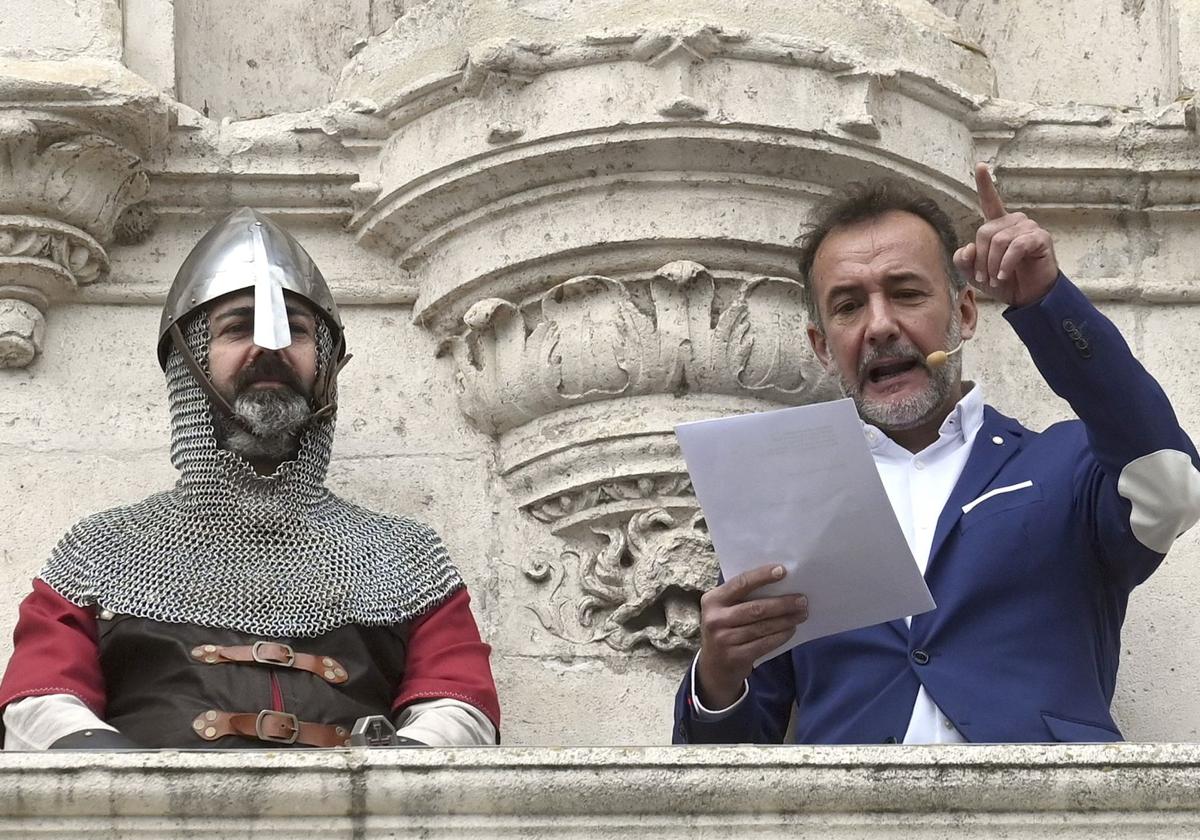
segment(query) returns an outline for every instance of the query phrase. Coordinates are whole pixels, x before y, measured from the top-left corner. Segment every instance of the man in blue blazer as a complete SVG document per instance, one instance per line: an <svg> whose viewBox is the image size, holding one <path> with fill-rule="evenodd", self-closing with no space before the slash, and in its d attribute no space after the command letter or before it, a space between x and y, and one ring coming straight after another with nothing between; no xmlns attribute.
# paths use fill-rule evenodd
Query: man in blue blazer
<svg viewBox="0 0 1200 840"><path fill-rule="evenodd" d="M932 201L891 180L857 184L823 204L800 252L811 317L808 334L817 357L854 400L886 491L938 607L929 613L810 641L753 669L753 661L783 643L819 604L800 596L754 598L756 589L785 575L782 567L765 566L723 583L702 599L701 648L676 697L674 739L678 743L781 742L794 708L796 741L807 743L1116 741L1122 737L1110 714L1128 595L1157 568L1176 537L1200 519L1198 456L1161 388L1132 355L1119 332L1058 269L1050 234L1022 214L1006 212L985 165L975 171L984 220L973 242L959 248L951 223ZM1036 434L984 404L980 386L962 381L958 347L975 333L977 289L1008 305L1004 313L1051 389L1069 403L1078 418Z"/></svg>

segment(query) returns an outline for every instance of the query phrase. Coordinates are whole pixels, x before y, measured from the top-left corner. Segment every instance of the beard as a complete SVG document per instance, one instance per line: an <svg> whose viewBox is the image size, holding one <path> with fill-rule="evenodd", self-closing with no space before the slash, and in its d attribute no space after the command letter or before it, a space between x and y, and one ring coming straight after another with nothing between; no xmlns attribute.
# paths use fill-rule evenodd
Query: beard
<svg viewBox="0 0 1200 840"><path fill-rule="evenodd" d="M895 340L886 344L874 347L860 360L855 381L849 381L838 368L835 377L843 395L852 399L861 418L885 432L906 430L917 427L928 420L949 398L961 375L961 354L950 355L945 364L937 368L930 368L923 355L911 342ZM864 395L863 386L869 365L882 358L912 359L929 373L929 383L918 392L893 400L875 400ZM961 319L956 312L947 332L945 345L947 349L955 347L961 339Z"/></svg>
<svg viewBox="0 0 1200 840"><path fill-rule="evenodd" d="M249 460L270 460L281 461L293 458L298 451L300 438L313 414L308 393L288 366L273 355L263 354L250 366L240 372L234 385L234 394L225 396L234 410L234 418L220 417L216 428L219 445ZM262 381L275 381L283 384L267 388L255 388L254 384Z"/></svg>

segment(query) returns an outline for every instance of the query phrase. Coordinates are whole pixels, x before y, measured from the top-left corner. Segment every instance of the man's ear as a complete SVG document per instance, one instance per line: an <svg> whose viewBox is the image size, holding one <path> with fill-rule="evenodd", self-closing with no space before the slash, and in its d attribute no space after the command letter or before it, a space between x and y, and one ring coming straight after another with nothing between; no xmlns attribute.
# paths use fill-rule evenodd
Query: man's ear
<svg viewBox="0 0 1200 840"><path fill-rule="evenodd" d="M806 327L807 336L814 354L824 369L829 370L831 361L828 349L827 339L822 329L810 322Z"/></svg>
<svg viewBox="0 0 1200 840"><path fill-rule="evenodd" d="M957 305L959 309L961 320L961 329L960 336L962 340L967 340L973 337L976 328L978 317L977 301L974 288L968 285L959 293Z"/></svg>

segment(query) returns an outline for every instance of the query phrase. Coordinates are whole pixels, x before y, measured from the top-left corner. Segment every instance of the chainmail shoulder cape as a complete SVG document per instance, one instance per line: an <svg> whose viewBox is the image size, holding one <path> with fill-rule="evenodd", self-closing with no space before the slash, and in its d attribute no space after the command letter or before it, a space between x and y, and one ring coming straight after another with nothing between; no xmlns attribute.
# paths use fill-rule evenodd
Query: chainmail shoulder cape
<svg viewBox="0 0 1200 840"><path fill-rule="evenodd" d="M270 476L259 476L243 458L217 446L210 403L174 348L166 368L172 420L171 459L181 475L175 487L133 504L98 513L77 523L58 544L38 577L77 606L99 606L123 614L167 622L196 624L273 637L311 637L348 624L380 626L407 622L445 600L463 584L435 531L410 519L377 514L341 499L323 486L333 441L333 417L314 422L302 435L298 455ZM184 333L197 361L207 370L208 317L200 312ZM332 341L322 323L318 332L318 364L330 364Z"/></svg>

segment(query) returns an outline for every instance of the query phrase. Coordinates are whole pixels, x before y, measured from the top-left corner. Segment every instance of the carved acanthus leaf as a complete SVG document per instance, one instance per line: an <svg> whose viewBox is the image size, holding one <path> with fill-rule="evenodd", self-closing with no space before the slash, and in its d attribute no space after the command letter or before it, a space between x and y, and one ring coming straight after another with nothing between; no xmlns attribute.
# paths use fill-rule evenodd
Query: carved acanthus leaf
<svg viewBox="0 0 1200 840"><path fill-rule="evenodd" d="M789 405L803 402L811 389L815 364L804 338L805 311L800 284L780 277L739 282L731 303L716 318L717 282L703 266L687 260L665 265L649 282L650 311L643 311L635 301L631 284L599 276L578 277L553 287L524 311L517 304L491 298L472 305L464 319L467 332L445 341L457 363L461 408L477 427L493 436L566 406L618 397L687 392L766 397Z"/></svg>
<svg viewBox="0 0 1200 840"><path fill-rule="evenodd" d="M736 370L738 383L748 390L782 396L802 393L809 385L804 373L806 367L812 365L812 357L807 345L796 338L805 334L807 322L803 289L798 283L770 278L759 278L741 287L733 304L722 314L716 329L730 355L725 364Z"/></svg>
<svg viewBox="0 0 1200 840"><path fill-rule="evenodd" d="M636 309L623 285L604 277L588 276L574 279L555 287L542 297L541 308L543 319L531 336L531 342L545 347L546 361L555 372L555 393L569 403L625 393L640 376L641 346L653 331L651 320Z"/></svg>

